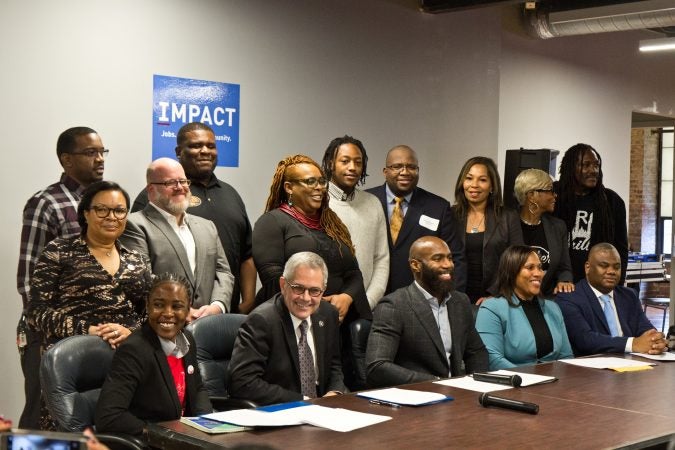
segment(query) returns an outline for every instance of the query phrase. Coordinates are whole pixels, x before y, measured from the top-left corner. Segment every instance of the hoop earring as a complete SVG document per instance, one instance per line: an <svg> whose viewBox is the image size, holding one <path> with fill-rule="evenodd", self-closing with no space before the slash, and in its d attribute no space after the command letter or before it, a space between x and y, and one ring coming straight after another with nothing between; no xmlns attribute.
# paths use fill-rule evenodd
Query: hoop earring
<svg viewBox="0 0 675 450"><path fill-rule="evenodd" d="M292 197L292 193L290 193L288 197L288 198L287 202L288 206L293 206Z"/></svg>
<svg viewBox="0 0 675 450"><path fill-rule="evenodd" d="M528 206L528 211L534 216L539 208L538 204L535 202L530 202ZM532 205L534 205L534 209L533 211Z"/></svg>

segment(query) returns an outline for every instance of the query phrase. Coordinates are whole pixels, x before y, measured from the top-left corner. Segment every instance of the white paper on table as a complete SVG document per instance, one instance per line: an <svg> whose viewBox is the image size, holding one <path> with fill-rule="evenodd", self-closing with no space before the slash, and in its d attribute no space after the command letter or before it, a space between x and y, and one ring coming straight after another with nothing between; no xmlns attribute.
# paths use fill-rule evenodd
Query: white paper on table
<svg viewBox="0 0 675 450"><path fill-rule="evenodd" d="M330 408L317 405L300 406L271 412L249 409L241 409L214 413L202 416L206 418L232 424L251 427L262 426L285 426L307 424L336 431L345 432L390 420L392 417L358 412L339 408Z"/></svg>
<svg viewBox="0 0 675 450"><path fill-rule="evenodd" d="M649 354L645 353L641 353L633 352L632 355L635 355L640 357L658 361L675 361L675 353L671 352L666 352L656 355Z"/></svg>
<svg viewBox="0 0 675 450"><path fill-rule="evenodd" d="M346 432L383 422L392 419L392 417L359 412L341 408L332 408L316 405L300 408L296 408L304 423L340 432Z"/></svg>
<svg viewBox="0 0 675 450"><path fill-rule="evenodd" d="M614 357L592 357L590 358L563 359L557 361L564 363L584 367L602 369L611 369L627 367L637 367L652 366L656 364L651 363Z"/></svg>
<svg viewBox="0 0 675 450"><path fill-rule="evenodd" d="M514 375L519 375L522 380L520 387L525 387L538 384L542 384L552 382L556 380L556 377L535 374L516 372L502 369L494 371L488 373L511 376Z"/></svg>
<svg viewBox="0 0 675 450"><path fill-rule="evenodd" d="M385 389L375 390L357 393L357 396L379 400L400 405L407 405L416 406L443 401L449 399L445 395L433 392L394 388L387 388Z"/></svg>
<svg viewBox="0 0 675 450"><path fill-rule="evenodd" d="M253 427L258 426L282 426L301 425L303 422L298 418L302 416L293 411L308 408L308 406L303 407L293 408L273 412L269 412L252 409L244 409L225 411L204 415L205 418L236 425Z"/></svg>
<svg viewBox="0 0 675 450"><path fill-rule="evenodd" d="M478 381L469 376L463 376L465 377L452 378L444 380L436 381L433 383L453 387L480 392L489 392L510 389L512 389L512 386L486 382Z"/></svg>

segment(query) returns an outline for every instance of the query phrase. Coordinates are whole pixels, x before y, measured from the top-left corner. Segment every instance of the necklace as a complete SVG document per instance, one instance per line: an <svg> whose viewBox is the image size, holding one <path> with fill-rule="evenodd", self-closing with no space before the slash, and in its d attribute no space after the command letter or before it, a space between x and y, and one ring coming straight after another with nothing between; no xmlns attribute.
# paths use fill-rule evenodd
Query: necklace
<svg viewBox="0 0 675 450"><path fill-rule="evenodd" d="M471 230L469 231L473 234L475 234L479 232L479 229L483 222L485 218L485 214L483 214L481 219L477 224L471 225Z"/></svg>
<svg viewBox="0 0 675 450"><path fill-rule="evenodd" d="M541 223L541 219L539 219L536 223L532 223L526 220L522 217L521 216L521 221L527 225L532 226L537 226Z"/></svg>

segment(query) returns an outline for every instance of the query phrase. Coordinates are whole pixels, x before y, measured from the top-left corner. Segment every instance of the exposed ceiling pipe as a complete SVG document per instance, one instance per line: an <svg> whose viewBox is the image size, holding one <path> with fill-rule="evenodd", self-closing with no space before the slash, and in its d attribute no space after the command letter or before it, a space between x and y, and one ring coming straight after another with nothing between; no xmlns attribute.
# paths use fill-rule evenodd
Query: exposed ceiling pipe
<svg viewBox="0 0 675 450"><path fill-rule="evenodd" d="M564 36L644 29L653 29L675 27L675 0L645 0L627 3L562 11L552 11L543 4L537 1L534 9L524 9L526 25L533 36L544 39Z"/></svg>

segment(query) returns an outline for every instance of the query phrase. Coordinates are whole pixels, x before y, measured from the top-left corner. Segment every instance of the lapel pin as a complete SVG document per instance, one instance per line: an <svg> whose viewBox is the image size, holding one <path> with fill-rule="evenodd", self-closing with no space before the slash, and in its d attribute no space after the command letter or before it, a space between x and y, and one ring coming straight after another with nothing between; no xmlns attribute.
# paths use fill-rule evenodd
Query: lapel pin
<svg viewBox="0 0 675 450"><path fill-rule="evenodd" d="M321 319L319 322L319 327L323 327L324 325L324 323Z"/></svg>
<svg viewBox="0 0 675 450"><path fill-rule="evenodd" d="M188 365L187 370L188 374L190 374L190 375L194 373L194 367L192 365Z"/></svg>

